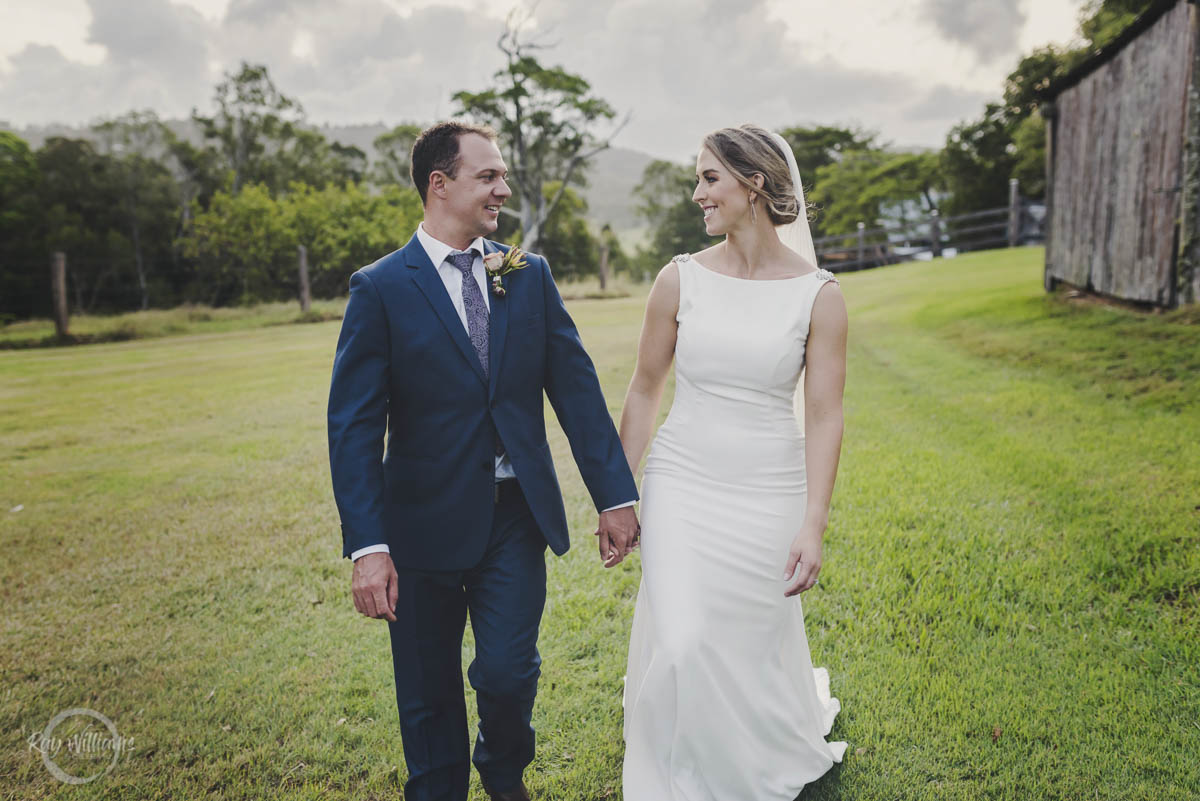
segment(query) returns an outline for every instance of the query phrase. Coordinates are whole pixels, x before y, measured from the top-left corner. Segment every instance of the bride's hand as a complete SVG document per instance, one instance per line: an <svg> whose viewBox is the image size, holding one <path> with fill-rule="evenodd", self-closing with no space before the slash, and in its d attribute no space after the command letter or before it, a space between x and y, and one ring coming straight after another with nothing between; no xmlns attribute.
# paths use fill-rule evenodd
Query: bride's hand
<svg viewBox="0 0 1200 801"><path fill-rule="evenodd" d="M787 563L783 578L786 583L785 596L790 597L811 589L816 583L822 563L822 533L811 527L804 527L791 544Z"/></svg>

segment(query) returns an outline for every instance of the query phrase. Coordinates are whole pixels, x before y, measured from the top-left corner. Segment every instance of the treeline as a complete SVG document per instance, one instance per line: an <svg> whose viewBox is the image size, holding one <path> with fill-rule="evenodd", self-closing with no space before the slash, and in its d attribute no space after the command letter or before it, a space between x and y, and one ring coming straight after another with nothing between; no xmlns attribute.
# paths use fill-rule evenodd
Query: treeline
<svg viewBox="0 0 1200 801"><path fill-rule="evenodd" d="M148 112L134 112L94 125L88 139L52 137L35 150L12 132L0 131L0 321L50 315L49 255L60 250L67 255L68 298L72 313L102 313L199 303L220 307L298 297L298 251L305 247L313 297L343 296L351 272L404 244L423 214L409 174L409 152L422 127L405 123L376 138L373 161L359 148L331 141L307 122L301 104L276 88L265 66L245 64L216 87L212 113L191 116L200 141L191 141ZM626 262L611 232L592 233L584 219L587 206L573 188L549 181L542 190L555 201L541 224L537 244L561 275L597 272L602 251L607 246L609 268L620 269ZM520 239L522 222L516 214L502 218L501 239ZM571 183L581 183L581 169Z"/></svg>
<svg viewBox="0 0 1200 801"><path fill-rule="evenodd" d="M987 104L981 117L953 127L940 151L912 152L899 150L880 140L879 134L858 128L833 126L793 127L780 132L793 148L805 187L814 237L852 233L860 220L870 227L905 223L937 211L944 217L1006 206L1009 178L1016 178L1025 199L1042 200L1045 190L1045 125L1039 113L1039 92L1118 36L1154 0L1091 0L1080 13L1081 46L1073 48L1042 47L1021 58L1006 80L1002 97ZM652 270L677 253L700 250L711 244L690 197L695 184L694 165L656 161L647 166L637 192L640 211L652 233L644 250L638 254L639 268Z"/></svg>
<svg viewBox="0 0 1200 801"><path fill-rule="evenodd" d="M50 315L49 259L57 251L65 252L71 312L115 312L192 302L219 306L298 297L298 248L305 247L313 297L342 296L352 271L401 245L421 218L420 202L409 178L409 153L420 126L403 124L375 139L373 160L358 148L329 140L308 122L300 103L277 89L264 66L244 64L217 85L210 114L192 113L194 139L173 130L149 112L134 112L94 125L91 139L51 138L35 151L13 133L0 131L0 321ZM521 21L511 18L499 45L506 62L487 89L454 93L459 115L490 124L500 133L514 191L495 237L544 253L560 277L627 270L649 275L676 253L693 252L710 244L693 202L694 165L657 161L647 167L633 197L649 231L638 251L627 255L613 232L589 227L586 203L577 190L586 183L587 163L624 125L582 77L538 62L536 48L520 40ZM1092 0L1081 14L1082 48L1042 48L1022 58L1005 83L1003 97L988 105L980 118L954 127L940 152L901 152L870 131L835 126L793 127L782 132L794 150L813 210L814 236L847 233L861 220L872 226L924 216L934 209L946 216L1005 205L1009 178L1017 177L1026 198L1039 199L1044 190L1045 129L1038 113L1038 92L1118 34L1151 0ZM597 132L610 122L616 125L604 137Z"/></svg>

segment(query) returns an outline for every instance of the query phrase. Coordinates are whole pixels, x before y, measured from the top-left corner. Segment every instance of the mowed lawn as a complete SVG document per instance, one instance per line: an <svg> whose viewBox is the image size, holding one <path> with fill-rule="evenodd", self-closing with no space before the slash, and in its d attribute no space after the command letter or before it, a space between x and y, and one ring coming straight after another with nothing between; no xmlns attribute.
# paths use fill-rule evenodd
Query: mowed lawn
<svg viewBox="0 0 1200 801"><path fill-rule="evenodd" d="M852 316L845 441L820 587L803 596L814 660L828 667L843 709L832 735L851 743L844 763L802 794L801 799L1200 799L1200 328L1195 314L1149 315L1047 296L1041 290L1041 249L1018 249L874 270L841 278ZM0 799L397 799L405 780L386 626L354 612L328 475L324 414L337 321L0 354L0 598ZM621 799L621 679L639 573L637 560L604 572L593 549L594 514L560 431L550 434L577 545L564 559L549 558L549 601L542 631L543 676L535 715L539 755L525 777L537 799ZM75 706L102 712L133 745L110 773L82 786L60 784L26 742L58 713ZM615 417L630 379L645 290L626 299L571 302ZM102 765L66 755L58 761L84 776Z"/></svg>

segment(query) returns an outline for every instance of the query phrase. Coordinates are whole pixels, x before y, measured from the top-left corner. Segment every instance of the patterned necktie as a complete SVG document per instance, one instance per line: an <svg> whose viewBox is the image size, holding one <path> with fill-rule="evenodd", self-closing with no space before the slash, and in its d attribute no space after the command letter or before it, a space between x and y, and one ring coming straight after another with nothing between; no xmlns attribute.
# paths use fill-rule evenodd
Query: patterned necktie
<svg viewBox="0 0 1200 801"><path fill-rule="evenodd" d="M475 256L471 251L463 253L451 253L446 259L462 273L462 296L468 324L469 337L480 361L485 377L489 376L489 311L479 286L473 275L473 264ZM497 434L493 449L498 457L504 454L504 447Z"/></svg>
<svg viewBox="0 0 1200 801"><path fill-rule="evenodd" d="M462 297L467 318L469 337L481 364L485 377L489 375L489 312L485 300L473 275L474 252L452 253L446 259L462 273Z"/></svg>

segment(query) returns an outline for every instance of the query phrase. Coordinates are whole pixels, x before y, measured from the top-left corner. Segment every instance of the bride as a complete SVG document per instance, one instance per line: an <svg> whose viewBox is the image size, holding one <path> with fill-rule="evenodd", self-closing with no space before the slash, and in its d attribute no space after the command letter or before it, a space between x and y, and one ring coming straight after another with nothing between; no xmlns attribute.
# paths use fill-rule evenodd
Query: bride
<svg viewBox="0 0 1200 801"><path fill-rule="evenodd" d="M648 299L635 372L625 400L619 431L626 457L635 473L650 440L668 372L675 360L676 397L647 457L642 488L642 576L631 637L625 698L625 801L788 801L842 758L846 743L825 741L840 707L830 695L828 673L812 667L799 595L816 585L842 437L847 320L844 300L833 274L817 267L795 158L784 139L755 125L713 131L702 142L693 197L703 211L706 231L725 240L699 254L678 256L660 271ZM798 415L793 400L803 374L803 412Z"/></svg>

